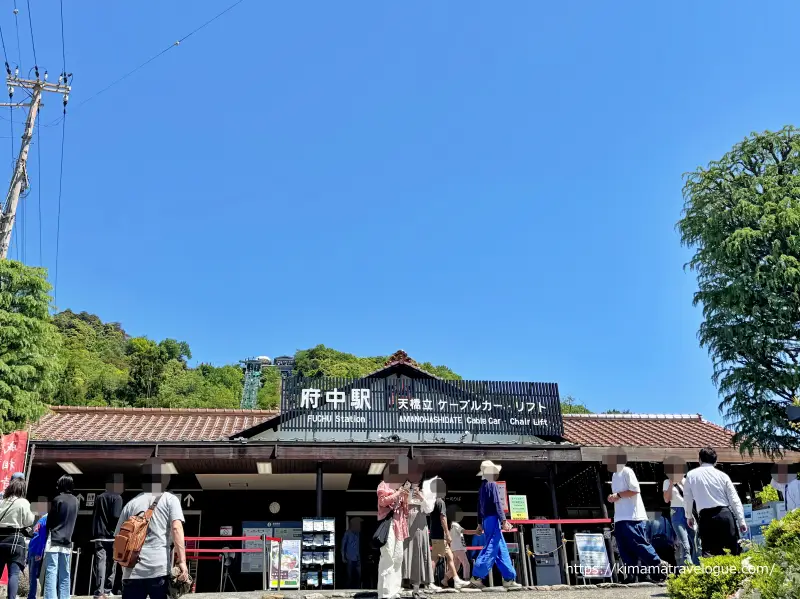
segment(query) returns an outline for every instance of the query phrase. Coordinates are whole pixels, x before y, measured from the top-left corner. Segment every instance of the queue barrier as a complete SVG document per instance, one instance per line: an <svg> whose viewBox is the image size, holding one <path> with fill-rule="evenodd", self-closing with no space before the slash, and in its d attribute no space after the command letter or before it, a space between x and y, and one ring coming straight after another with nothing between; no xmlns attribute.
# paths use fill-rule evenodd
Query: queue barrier
<svg viewBox="0 0 800 599"><path fill-rule="evenodd" d="M232 542L261 541L261 548L204 548L194 547L185 549L187 561L220 561L220 592L223 592L225 581L225 564L224 555L228 553L262 553L262 590L266 592L269 588L269 573L271 569L271 551L268 551L268 542L270 547L272 542L277 542L279 561L282 554L282 539L263 535L258 536L241 536L195 537L184 537L185 543L192 542ZM281 588L280 570L279 568L278 581L278 588ZM200 554L218 554L215 556Z"/></svg>

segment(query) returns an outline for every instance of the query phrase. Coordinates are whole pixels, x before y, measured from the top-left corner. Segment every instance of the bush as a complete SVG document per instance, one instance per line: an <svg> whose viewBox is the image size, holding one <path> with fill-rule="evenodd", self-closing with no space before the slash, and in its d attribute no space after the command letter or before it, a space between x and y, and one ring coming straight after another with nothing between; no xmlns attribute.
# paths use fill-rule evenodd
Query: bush
<svg viewBox="0 0 800 599"><path fill-rule="evenodd" d="M670 576L667 582L667 588L669 595L672 599L726 599L740 588L745 577L741 567L743 556L724 555L706 558L701 558L701 567L687 567L677 576Z"/></svg>
<svg viewBox="0 0 800 599"><path fill-rule="evenodd" d="M800 543L800 510L793 510L781 519L772 521L768 527L764 530L765 544L766 548L777 548L786 547Z"/></svg>
<svg viewBox="0 0 800 599"><path fill-rule="evenodd" d="M791 544L787 543L778 548L758 547L753 548L749 559L750 565L758 568L744 584L744 597L748 599L797 599L800 595L800 539Z"/></svg>
<svg viewBox="0 0 800 599"><path fill-rule="evenodd" d="M779 496L777 491L770 485L768 485L763 487L761 491L757 491L755 494L756 499L760 504L765 505L773 501L779 501Z"/></svg>

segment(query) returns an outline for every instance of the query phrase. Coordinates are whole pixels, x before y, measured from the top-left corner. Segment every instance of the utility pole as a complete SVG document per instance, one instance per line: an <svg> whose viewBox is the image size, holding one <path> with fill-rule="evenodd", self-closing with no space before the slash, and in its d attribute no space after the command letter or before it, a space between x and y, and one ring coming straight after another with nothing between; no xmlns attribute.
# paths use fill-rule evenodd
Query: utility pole
<svg viewBox="0 0 800 599"><path fill-rule="evenodd" d="M42 92L52 92L62 94L64 98L63 102L65 111L71 86L67 85L68 77L67 73L62 73L57 84L47 82L47 72L41 81L38 77L38 67L36 80L20 79L17 72L13 75L8 71L7 82L9 90L9 98L13 97L15 87L31 91L31 104L13 103L0 103L0 106L29 107L29 110L14 171L0 219L0 259L7 259L16 212L21 192L28 187L28 182L26 166L30 145L33 135L35 122L41 103Z"/></svg>

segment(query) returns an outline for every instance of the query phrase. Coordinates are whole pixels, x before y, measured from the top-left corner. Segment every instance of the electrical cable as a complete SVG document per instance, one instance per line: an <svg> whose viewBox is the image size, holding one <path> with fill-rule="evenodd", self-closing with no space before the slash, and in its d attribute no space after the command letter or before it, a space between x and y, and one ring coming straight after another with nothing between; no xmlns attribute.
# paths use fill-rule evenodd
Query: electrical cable
<svg viewBox="0 0 800 599"><path fill-rule="evenodd" d="M39 79L38 64L35 45L33 29L32 24L32 18L30 6L30 0L27 0L27 4L29 25L32 45L34 61L34 67L36 72L36 76L37 80Z"/></svg>
<svg viewBox="0 0 800 599"><path fill-rule="evenodd" d="M79 103L73 110L82 106L108 90L143 68L172 49L178 46L184 41L193 35L209 25L240 4L246 0L238 0L227 8L189 33L147 60L124 75Z"/></svg>
<svg viewBox="0 0 800 599"><path fill-rule="evenodd" d="M15 19L15 24L16 32L18 57L17 64L17 69L22 65L21 56L19 31L18 20L18 12L19 12L17 7L16 0L14 0L14 11L13 11Z"/></svg>
<svg viewBox="0 0 800 599"><path fill-rule="evenodd" d="M64 73L66 73L65 45L64 30L64 21L63 4L63 0L60 0L60 12L61 34L62 56L62 64Z"/></svg>
<svg viewBox="0 0 800 599"><path fill-rule="evenodd" d="M38 199L38 230L39 252L39 266L43 265L42 236L42 215L41 192L42 187L41 182L41 150L40 137L39 122L37 121L36 129L37 141L36 143L37 147L37 167L38 181L37 185Z"/></svg>
<svg viewBox="0 0 800 599"><path fill-rule="evenodd" d="M5 42L4 40L4 36L2 32L2 27L0 27L0 42L2 42L3 53L7 72L8 73L10 74L10 68L8 63L8 59Z"/></svg>
<svg viewBox="0 0 800 599"><path fill-rule="evenodd" d="M60 160L59 183L58 198L57 221L56 248L56 254L54 274L54 302L57 308L58 278L59 248L60 244L60 227L61 207L62 191L64 155L65 125L66 120L65 117L62 121L61 151ZM66 114L66 107L64 110L64 118Z"/></svg>

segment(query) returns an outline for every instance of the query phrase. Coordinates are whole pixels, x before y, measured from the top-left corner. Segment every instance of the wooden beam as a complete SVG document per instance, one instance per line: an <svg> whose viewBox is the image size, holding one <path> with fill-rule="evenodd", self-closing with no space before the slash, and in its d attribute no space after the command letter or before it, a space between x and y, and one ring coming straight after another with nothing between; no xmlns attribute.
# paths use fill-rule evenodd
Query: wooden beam
<svg viewBox="0 0 800 599"><path fill-rule="evenodd" d="M586 461L600 462L606 455L623 450L631 462L663 462L667 458L676 458L691 462L697 462L699 459L698 455L700 448L676 448L628 446L618 447L580 447L581 460ZM715 448L720 463L771 463L775 460L756 452L752 457L748 455L742 455L736 448Z"/></svg>

